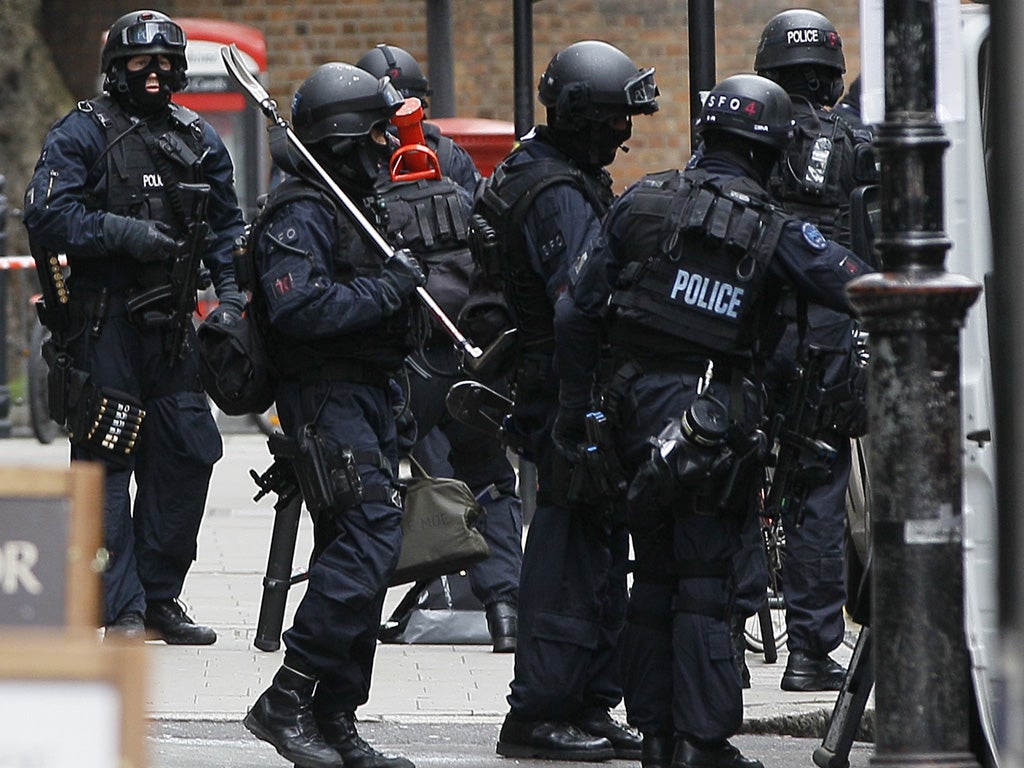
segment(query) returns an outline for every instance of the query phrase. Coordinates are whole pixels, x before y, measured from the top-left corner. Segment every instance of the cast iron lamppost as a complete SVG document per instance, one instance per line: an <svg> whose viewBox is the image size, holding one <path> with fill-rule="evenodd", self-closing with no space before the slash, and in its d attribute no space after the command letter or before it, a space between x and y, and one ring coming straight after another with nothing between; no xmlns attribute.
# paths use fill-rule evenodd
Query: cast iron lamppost
<svg viewBox="0 0 1024 768"><path fill-rule="evenodd" d="M981 286L944 270L944 259L950 243L944 231L942 157L948 142L936 117L934 2L884 0L885 118L877 131L875 144L881 163L881 230L877 242L885 271L856 280L848 289L869 333L871 347L870 412L872 503L872 625L875 665L876 746L872 766L979 768L968 742L971 688L963 605L962 478L959 332Z"/></svg>

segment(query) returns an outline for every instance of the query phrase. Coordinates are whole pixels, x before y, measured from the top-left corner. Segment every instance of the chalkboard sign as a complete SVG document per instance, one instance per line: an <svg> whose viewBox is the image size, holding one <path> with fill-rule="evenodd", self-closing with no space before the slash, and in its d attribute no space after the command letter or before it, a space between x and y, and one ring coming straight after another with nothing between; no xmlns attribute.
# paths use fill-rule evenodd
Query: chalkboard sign
<svg viewBox="0 0 1024 768"><path fill-rule="evenodd" d="M103 469L98 463L73 462L70 468L0 467L0 627L94 628L100 625L100 574L104 565L103 534Z"/></svg>
<svg viewBox="0 0 1024 768"><path fill-rule="evenodd" d="M10 629L0 633L0 712L4 712L0 736L0 766L45 766L49 768L141 768L146 765L145 700L145 644L97 642L96 638L44 630Z"/></svg>

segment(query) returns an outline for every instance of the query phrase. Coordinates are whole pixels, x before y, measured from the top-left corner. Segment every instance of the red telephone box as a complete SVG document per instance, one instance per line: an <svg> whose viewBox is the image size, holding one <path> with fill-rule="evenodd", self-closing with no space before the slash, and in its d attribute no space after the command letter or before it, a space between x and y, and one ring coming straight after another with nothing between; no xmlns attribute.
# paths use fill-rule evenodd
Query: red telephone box
<svg viewBox="0 0 1024 768"><path fill-rule="evenodd" d="M262 81L266 81L267 61L265 40L261 32L255 28L223 20L187 17L174 19L184 30L187 40L186 55L189 84L185 90L174 95L174 101L199 113L214 127L226 145L234 165L236 187L240 204L248 220L255 214L258 197L268 191L270 167L265 132L265 120L257 110L250 108L224 67L220 52L222 46L235 43L250 71Z"/></svg>

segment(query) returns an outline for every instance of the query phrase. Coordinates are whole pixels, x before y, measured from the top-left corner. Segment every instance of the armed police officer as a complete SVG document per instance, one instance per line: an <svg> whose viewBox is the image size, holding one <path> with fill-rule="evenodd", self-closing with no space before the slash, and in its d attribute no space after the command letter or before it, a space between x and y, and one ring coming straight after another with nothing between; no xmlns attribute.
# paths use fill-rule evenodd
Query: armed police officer
<svg viewBox="0 0 1024 768"><path fill-rule="evenodd" d="M522 507L516 492L516 474L503 446L494 435L486 435L454 420L445 410L445 397L451 385L465 378L449 337L436 328L410 358L406 373L409 393L409 408L417 424L417 441L411 453L427 473L434 476L452 476L465 482L478 497L483 492L486 513L477 524L489 544L490 557L466 570L472 592L483 605L494 652L508 653L515 649L518 588L522 559ZM471 284L477 277L468 243L469 211L448 226L448 216L398 217L414 226L433 228L432 233L403 233L432 253L428 258L428 288L433 294L447 299L444 308L453 319L461 312ZM469 207L483 179L467 151L431 123L423 121L422 128L427 147L434 151L445 179L437 182L417 182L431 197L433 210L462 211L462 207L451 191L444 192L444 184L454 181L469 195ZM388 76L404 98L417 97L426 109L431 90L417 60L404 49L383 42L360 57L356 65L380 77ZM403 196L403 190L417 191L399 181L385 197ZM503 381L488 379L489 385L503 390Z"/></svg>
<svg viewBox="0 0 1024 768"><path fill-rule="evenodd" d="M783 285L839 311L851 312L843 286L869 268L848 251L825 239L813 225L790 217L772 205L764 188L770 171L793 134L790 99L778 85L754 75L730 76L712 89L695 125L706 148L694 169L650 174L627 190L612 207L594 244L572 263L570 292L556 306L557 366L560 375L559 422L594 419L592 393L606 335L614 363L604 381L601 415L613 423L617 456L630 483L626 510L637 562L621 646L624 693L629 722L643 733L644 768L760 768L761 762L744 757L728 740L740 727L743 713L741 679L730 650L729 623L734 588L733 557L741 543L740 531L759 483L768 442L760 427L765 409L758 370L773 341L768 322Z"/></svg>
<svg viewBox="0 0 1024 768"><path fill-rule="evenodd" d="M180 26L162 13L136 10L119 18L109 29L102 51L104 94L81 103L49 131L25 199L25 221L43 277L44 319L55 341L46 349L54 405L69 431L72 459L105 464L105 542L110 558L104 574L104 621L108 631L139 638L146 631L173 644L210 644L217 638L213 629L194 624L177 599L193 559L212 468L222 453L222 443L199 382L192 317L201 265L208 269L220 300L216 320L231 323L243 311L244 297L237 288L231 258L232 243L243 230L228 152L213 128L193 112L171 103L171 95L186 86L185 36ZM57 252L66 253L71 272L66 282L55 265ZM129 487L133 475L137 488L133 510Z"/></svg>
<svg viewBox="0 0 1024 768"><path fill-rule="evenodd" d="M557 379L554 374L553 304L566 288L569 264L586 250L613 198L610 175L604 170L631 135L633 116L657 111L654 69L639 69L624 52L605 42L590 40L573 44L553 56L541 78L537 95L547 110L547 125L537 125L492 174L475 208L493 231L496 248L483 270L502 281L519 330L514 366L513 429L521 434L526 446L522 454L538 466L537 508L528 535L520 581L517 647L507 713L496 749L503 756L572 760L637 759L640 749L639 736L608 716L621 699L616 667L618 637L624 618L628 538L623 521L611 519L604 506L571 505L567 498L568 462L555 451L550 438L557 410Z"/></svg>
<svg viewBox="0 0 1024 768"><path fill-rule="evenodd" d="M819 478L793 482L789 490L779 488L770 498L788 497L781 511L786 538L785 591L789 657L780 685L785 691L840 690L844 669L827 655L841 643L846 628L842 609L847 597L843 554L847 490L851 469L851 438L862 434L866 424L863 388L867 372L858 354L855 324L850 318L820 305L791 298L780 306L788 328L766 370L771 409L786 430L798 429L786 415L804 411L803 437L819 440L836 451L827 462L801 470L808 479L817 471ZM788 212L815 224L824 235L850 247L850 197L859 186L878 182L870 131L849 121L835 105L843 91L845 61L841 38L831 21L816 11L795 8L775 15L762 31L754 61L755 72L782 85L793 102L797 133L771 176L769 191ZM794 370L817 379L804 387L793 377ZM796 460L797 451L780 446L780 459ZM802 388L810 392L804 403L793 402ZM792 467L784 467L777 479L791 474Z"/></svg>
<svg viewBox="0 0 1024 768"><path fill-rule="evenodd" d="M401 506L395 487L398 457L392 379L409 349L415 321L409 299L426 278L409 253L398 251L386 261L312 168L298 161L285 169L290 174L272 193L251 231L255 280L252 308L267 337L269 352L281 375L276 402L284 434L295 441L299 453L293 462L305 505L314 517L314 552L307 590L283 639L286 649L283 665L245 718L244 725L291 762L310 767L412 768L405 758L384 756L361 739L355 727L355 710L367 701L383 601L401 546ZM393 149L385 126L403 100L391 84L349 64L334 62L319 66L296 91L292 105L294 132L322 167L367 217L371 215L366 203Z"/></svg>
<svg viewBox="0 0 1024 768"><path fill-rule="evenodd" d="M419 63L408 51L397 46L381 43L365 53L356 61L356 66L380 77L387 76L404 98L419 98L425 112L429 107L428 99L432 91ZM464 148L449 137L443 135L436 124L424 122L422 127L427 146L436 153L443 173L457 182L472 195L476 194L482 177L472 158Z"/></svg>

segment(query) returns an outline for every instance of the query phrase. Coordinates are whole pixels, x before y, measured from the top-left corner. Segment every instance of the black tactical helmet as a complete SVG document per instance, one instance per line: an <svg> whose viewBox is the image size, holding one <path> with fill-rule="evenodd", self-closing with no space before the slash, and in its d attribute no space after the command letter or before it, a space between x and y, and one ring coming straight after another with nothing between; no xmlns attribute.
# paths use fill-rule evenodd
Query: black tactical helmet
<svg viewBox="0 0 1024 768"><path fill-rule="evenodd" d="M640 70L627 55L613 45L598 40L588 40L575 43L556 54L549 63L539 82L538 93L540 102L555 114L555 127L580 128L583 121L600 122L616 115L652 114L658 110L656 97L659 93L654 77L654 68Z"/></svg>
<svg viewBox="0 0 1024 768"><path fill-rule="evenodd" d="M423 75L420 65L412 55L402 48L381 43L366 53L356 62L356 66L380 78L386 76L390 78L393 85L405 98L416 97L421 99L432 94L427 78Z"/></svg>
<svg viewBox="0 0 1024 768"><path fill-rule="evenodd" d="M313 145L332 137L353 137L369 135L373 127L389 120L403 102L403 98L387 78L379 78L360 68L340 62L330 62L319 67L305 80L295 93L291 107L292 121L296 136L306 145Z"/></svg>
<svg viewBox="0 0 1024 768"><path fill-rule="evenodd" d="M829 67L845 74L846 69L841 38L832 22L822 14L812 10L794 9L779 13L768 22L761 35L754 61L754 69L759 74L785 67L804 64L814 64Z"/></svg>
<svg viewBox="0 0 1024 768"><path fill-rule="evenodd" d="M182 73L179 90L185 86L184 72L186 68L185 50L187 37L181 27L163 13L150 10L139 10L124 15L117 19L108 30L101 55L101 72L110 75L112 65L116 60L141 55L163 54L170 58L174 67Z"/></svg>
<svg viewBox="0 0 1024 768"><path fill-rule="evenodd" d="M740 136L747 139L782 151L790 141L794 128L794 122L790 97L780 85L759 75L741 74L729 77L717 84L707 96L694 126L695 131L702 136L706 131L718 130Z"/></svg>

